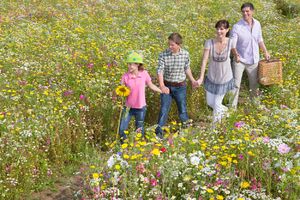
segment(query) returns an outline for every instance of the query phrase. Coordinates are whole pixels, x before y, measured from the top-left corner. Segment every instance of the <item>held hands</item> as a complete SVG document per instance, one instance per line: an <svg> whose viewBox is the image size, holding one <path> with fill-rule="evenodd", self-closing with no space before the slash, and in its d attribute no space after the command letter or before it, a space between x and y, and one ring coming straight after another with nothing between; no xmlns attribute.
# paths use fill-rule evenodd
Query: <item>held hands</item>
<svg viewBox="0 0 300 200"><path fill-rule="evenodd" d="M168 87L164 86L160 86L160 90L162 91L162 94L169 94L170 92Z"/></svg>
<svg viewBox="0 0 300 200"><path fill-rule="evenodd" d="M203 80L204 79L199 78L198 80L194 80L192 83L192 85L194 89L197 88L202 84Z"/></svg>
<svg viewBox="0 0 300 200"><path fill-rule="evenodd" d="M233 48L231 51L234 57L235 62L238 63L240 62L240 56L237 51L236 48Z"/></svg>
<svg viewBox="0 0 300 200"><path fill-rule="evenodd" d="M199 78L197 81L197 82L199 86L203 84L203 78Z"/></svg>
<svg viewBox="0 0 300 200"><path fill-rule="evenodd" d="M194 89L198 87L199 87L199 85L198 81L194 80L192 82L192 86Z"/></svg>
<svg viewBox="0 0 300 200"><path fill-rule="evenodd" d="M238 53L235 57L235 62L238 63L240 62L240 55Z"/></svg>

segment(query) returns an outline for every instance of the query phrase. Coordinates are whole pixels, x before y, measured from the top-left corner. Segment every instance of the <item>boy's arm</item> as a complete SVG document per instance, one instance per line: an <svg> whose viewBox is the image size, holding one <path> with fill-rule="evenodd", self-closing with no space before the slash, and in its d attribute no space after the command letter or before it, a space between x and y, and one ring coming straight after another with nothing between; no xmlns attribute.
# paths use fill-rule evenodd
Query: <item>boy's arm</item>
<svg viewBox="0 0 300 200"><path fill-rule="evenodd" d="M162 92L162 93L169 94L169 88L164 85L163 73L162 75L162 73L158 73L158 77L159 87Z"/></svg>

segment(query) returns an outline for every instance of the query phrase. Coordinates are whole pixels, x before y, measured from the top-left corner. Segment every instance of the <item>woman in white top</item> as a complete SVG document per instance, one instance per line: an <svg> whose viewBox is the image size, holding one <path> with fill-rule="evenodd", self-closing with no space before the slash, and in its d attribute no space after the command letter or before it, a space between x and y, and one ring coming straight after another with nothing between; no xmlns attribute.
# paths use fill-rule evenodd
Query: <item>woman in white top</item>
<svg viewBox="0 0 300 200"><path fill-rule="evenodd" d="M201 70L200 77L197 81L200 86L204 82L204 86L206 91L206 95L207 103L213 110L213 123L220 121L224 115L228 108L222 104L223 99L226 93L234 88L234 80L231 65L230 52L232 52L237 62L239 61L239 56L234 46L234 42L228 38L229 32L229 22L225 20L220 20L215 24L216 32L216 37L205 42L204 52L203 53ZM208 60L209 58L208 72L205 78L204 77L205 70Z"/></svg>

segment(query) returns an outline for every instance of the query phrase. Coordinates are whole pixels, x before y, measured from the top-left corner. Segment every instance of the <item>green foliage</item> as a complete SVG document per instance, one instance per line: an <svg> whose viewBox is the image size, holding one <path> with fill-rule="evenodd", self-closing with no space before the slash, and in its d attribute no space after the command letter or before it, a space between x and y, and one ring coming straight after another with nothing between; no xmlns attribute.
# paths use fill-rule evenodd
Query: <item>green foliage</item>
<svg viewBox="0 0 300 200"><path fill-rule="evenodd" d="M193 1L166 1L150 0L142 1L108 0L78 1L65 1L0 1L0 8L0 150L0 193L4 199L16 199L23 193L42 187L45 180L50 178L66 164L76 163L79 159L77 155L93 146L103 150L110 149L105 143L115 140L119 110L122 105L114 90L119 84L121 75L127 70L125 57L130 50L142 50L145 58L145 65L157 85L156 70L158 53L167 48L167 36L174 31L181 33L184 38L184 47L190 52L192 70L196 78L199 74L203 45L205 40L214 36L214 23L221 18L229 19L231 25L240 18L240 6L243 1L213 1L209 0ZM284 65L284 85L262 88L265 95L262 100L269 106L284 104L292 109L299 108L299 75L297 66L299 66L299 18L287 19L275 13L275 4L268 1L253 1L256 8L255 17L261 21L265 42L272 56L280 58ZM203 88L192 91L189 83L188 94L188 104L189 114L192 119L208 122L211 111L206 106ZM159 110L159 95L147 91L148 110L145 123L150 126L156 123ZM170 114L170 121L177 120L177 111L174 104Z"/></svg>
<svg viewBox="0 0 300 200"><path fill-rule="evenodd" d="M277 0L273 1L276 3L276 8L281 11L281 14L290 18L294 18L299 16L300 10L300 3L295 1L289 0Z"/></svg>

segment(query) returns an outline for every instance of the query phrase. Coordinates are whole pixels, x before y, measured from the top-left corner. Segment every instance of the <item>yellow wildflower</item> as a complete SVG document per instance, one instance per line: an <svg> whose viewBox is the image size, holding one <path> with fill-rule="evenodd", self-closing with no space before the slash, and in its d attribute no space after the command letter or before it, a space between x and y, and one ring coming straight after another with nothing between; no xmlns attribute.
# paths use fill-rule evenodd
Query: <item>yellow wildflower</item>
<svg viewBox="0 0 300 200"><path fill-rule="evenodd" d="M106 185L105 182L102 186L101 184L101 189L104 190L106 189Z"/></svg>
<svg viewBox="0 0 300 200"><path fill-rule="evenodd" d="M144 141L139 141L139 145L144 146L146 145L146 142Z"/></svg>
<svg viewBox="0 0 300 200"><path fill-rule="evenodd" d="M99 174L98 173L94 173L92 174L93 178L94 179L98 179L99 178Z"/></svg>
<svg viewBox="0 0 300 200"><path fill-rule="evenodd" d="M118 164L116 166L115 164L115 169L118 170L122 167Z"/></svg>
<svg viewBox="0 0 300 200"><path fill-rule="evenodd" d="M182 142L186 142L187 141L186 138L182 137L180 138Z"/></svg>
<svg viewBox="0 0 300 200"><path fill-rule="evenodd" d="M217 195L216 199L219 200L223 200L225 198L221 195Z"/></svg>
<svg viewBox="0 0 300 200"><path fill-rule="evenodd" d="M172 125L176 125L178 123L176 121L172 121L171 123Z"/></svg>
<svg viewBox="0 0 300 200"><path fill-rule="evenodd" d="M205 190L207 191L207 192L211 194L214 192L212 189L209 188Z"/></svg>
<svg viewBox="0 0 300 200"><path fill-rule="evenodd" d="M137 138L141 138L142 136L141 132L140 134L139 132L136 136Z"/></svg>
<svg viewBox="0 0 300 200"><path fill-rule="evenodd" d="M160 154L160 150L156 148L155 148L150 152L154 155L155 155L159 156Z"/></svg>
<svg viewBox="0 0 300 200"><path fill-rule="evenodd" d="M191 175L187 175L183 177L183 181L187 182L191 180L192 176Z"/></svg>
<svg viewBox="0 0 300 200"><path fill-rule="evenodd" d="M219 147L217 146L213 146L214 151L215 150L219 149Z"/></svg>
<svg viewBox="0 0 300 200"><path fill-rule="evenodd" d="M241 188L244 189L248 188L250 185L250 183L246 181L243 181L240 185Z"/></svg>
<svg viewBox="0 0 300 200"><path fill-rule="evenodd" d="M130 159L133 160L137 159L137 155L135 154L136 155L132 155Z"/></svg>
<svg viewBox="0 0 300 200"><path fill-rule="evenodd" d="M129 144L125 143L121 145L121 148L124 149L128 147L128 145Z"/></svg>

